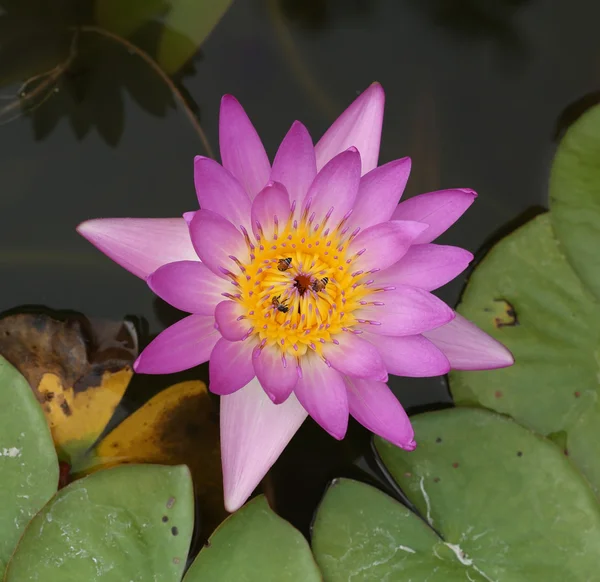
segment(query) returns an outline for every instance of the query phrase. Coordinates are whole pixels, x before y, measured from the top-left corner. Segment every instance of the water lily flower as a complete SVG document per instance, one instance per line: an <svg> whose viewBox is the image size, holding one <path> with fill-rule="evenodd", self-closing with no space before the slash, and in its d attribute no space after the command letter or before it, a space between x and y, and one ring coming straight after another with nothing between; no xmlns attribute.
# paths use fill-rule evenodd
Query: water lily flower
<svg viewBox="0 0 600 582"><path fill-rule="evenodd" d="M200 210L172 219L96 219L82 223L77 231L119 264L143 279L156 294L175 307L191 314L161 333L144 350L134 366L138 373L159 374L176 372L209 361L209 389L221 397L221 444L226 507L232 512L244 503L309 415L337 440L345 437L349 413L370 430L406 450L416 447L409 418L386 384L388 373L411 377L443 375L451 368L474 370L511 366L513 358L506 348L460 316L430 292L461 274L472 259L471 252L431 242L453 224L472 203L477 194L464 188L427 193L399 203L409 175L410 159L402 158L377 167L383 116L384 94L380 84L373 84L351 104L315 145L304 125L295 121L280 146L271 165L259 136L238 101L226 95L221 102L219 134L222 165L205 157L195 158L194 175Z"/></svg>

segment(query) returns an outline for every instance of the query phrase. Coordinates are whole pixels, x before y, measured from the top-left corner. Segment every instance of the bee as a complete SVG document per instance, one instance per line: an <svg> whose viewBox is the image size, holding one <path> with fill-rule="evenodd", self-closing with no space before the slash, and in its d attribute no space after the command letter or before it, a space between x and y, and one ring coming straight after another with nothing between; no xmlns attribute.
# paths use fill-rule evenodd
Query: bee
<svg viewBox="0 0 600 582"><path fill-rule="evenodd" d="M279 259L277 263L277 267L279 271L286 271L290 266L292 261L292 257L287 257L289 258Z"/></svg>
<svg viewBox="0 0 600 582"><path fill-rule="evenodd" d="M313 281L311 286L313 291L318 292L323 291L325 288L329 280L328 277L325 277L321 279L316 279Z"/></svg>
<svg viewBox="0 0 600 582"><path fill-rule="evenodd" d="M274 296L272 300L272 304L279 312L286 313L289 311L289 307L286 306L285 303L280 301L280 296Z"/></svg>

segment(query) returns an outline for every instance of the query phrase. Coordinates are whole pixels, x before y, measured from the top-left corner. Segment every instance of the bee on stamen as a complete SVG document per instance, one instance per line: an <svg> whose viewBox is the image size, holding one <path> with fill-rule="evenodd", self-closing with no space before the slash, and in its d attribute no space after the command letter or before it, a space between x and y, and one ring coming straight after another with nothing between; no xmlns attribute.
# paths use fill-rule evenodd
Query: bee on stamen
<svg viewBox="0 0 600 582"><path fill-rule="evenodd" d="M292 257L287 257L289 258L279 259L277 262L277 266L278 270L283 272L284 271L288 270L290 266L292 261Z"/></svg>
<svg viewBox="0 0 600 582"><path fill-rule="evenodd" d="M317 293L324 290L329 280L328 277L325 277L321 279L316 279L313 281L311 286L313 291L317 292Z"/></svg>
<svg viewBox="0 0 600 582"><path fill-rule="evenodd" d="M280 301L280 296L274 296L272 300L272 304L279 312L286 313L289 311L289 307L285 305L285 303Z"/></svg>

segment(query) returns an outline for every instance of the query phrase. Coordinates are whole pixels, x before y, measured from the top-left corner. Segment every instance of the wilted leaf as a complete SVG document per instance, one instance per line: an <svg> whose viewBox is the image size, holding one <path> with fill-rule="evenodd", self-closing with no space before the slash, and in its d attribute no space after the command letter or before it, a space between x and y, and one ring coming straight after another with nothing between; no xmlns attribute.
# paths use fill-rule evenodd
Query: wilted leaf
<svg viewBox="0 0 600 582"><path fill-rule="evenodd" d="M270 508L265 498L261 496L252 500L226 520L211 537L190 568L183 582L233 581L238 582L318 582L322 580L307 543L303 536L287 522L276 515Z"/></svg>
<svg viewBox="0 0 600 582"><path fill-rule="evenodd" d="M133 326L128 323L92 323L84 317L72 315L61 320L39 313L23 313L0 318L0 353L26 377L46 415L60 458L72 464L100 436L121 400L133 373L131 367L137 352L137 338Z"/></svg>
<svg viewBox="0 0 600 582"><path fill-rule="evenodd" d="M29 521L55 493L58 485L58 464L51 437L46 421L26 381L13 366L0 356L0 473L1 477L0 492L0 578L2 578L7 563L24 529Z"/></svg>
<svg viewBox="0 0 600 582"><path fill-rule="evenodd" d="M170 0L171 8L165 19L164 24L165 28L159 46L157 59L159 63L168 74L174 74L192 57L218 23L229 7L233 0Z"/></svg>
<svg viewBox="0 0 600 582"><path fill-rule="evenodd" d="M95 18L97 23L104 28L122 36L128 36L136 31L147 22L168 8L168 0L95 0Z"/></svg>
<svg viewBox="0 0 600 582"><path fill-rule="evenodd" d="M137 465L101 471L73 483L60 491L29 524L8 566L5 582L49 581L90 582L146 582L153 580L164 582L180 582L185 565L193 527L193 495L191 478L186 467L166 467Z"/></svg>
<svg viewBox="0 0 600 582"><path fill-rule="evenodd" d="M551 212L536 218L499 242L476 268L470 278L458 308L459 312L507 346L514 353L515 365L501 370L473 372L451 372L450 379L452 394L458 404L478 404L509 415L543 435L559 437L571 458L600 494L600 386L598 382L600 355L600 306L584 286L567 261L551 227Z"/></svg>
<svg viewBox="0 0 600 582"><path fill-rule="evenodd" d="M219 429L218 420L205 385L199 381L189 381L174 385L156 395L138 410L128 417L99 443L89 458L81 461L86 465L72 467L74 471L91 470L126 463L154 463L170 465L185 464L191 469L203 519L202 527L204 532L211 532L226 516L223 500L219 446Z"/></svg>

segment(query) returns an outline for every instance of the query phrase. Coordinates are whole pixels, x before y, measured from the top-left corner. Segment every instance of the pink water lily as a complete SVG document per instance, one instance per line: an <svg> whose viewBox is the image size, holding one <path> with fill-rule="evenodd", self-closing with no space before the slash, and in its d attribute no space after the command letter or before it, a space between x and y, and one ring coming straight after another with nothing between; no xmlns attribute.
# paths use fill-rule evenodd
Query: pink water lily
<svg viewBox="0 0 600 582"><path fill-rule="evenodd" d="M474 370L509 366L514 360L506 348L460 316L430 292L461 274L473 257L461 248L432 244L433 240L451 226L474 201L476 194L465 188L429 193L398 203L409 176L410 160L406 157L377 167L385 97L381 85L373 84L349 106L315 146L305 126L295 121L281 144L272 165L254 128L240 104L230 95L222 99L219 130L222 165L203 156L195 159L195 184L201 210L170 219L98 219L82 223L77 230L110 258L146 281L158 296L189 315L160 334L141 354L135 365L136 372L156 374L176 372L209 361L209 390L221 396L221 442L226 509L233 511L242 506L308 415L338 440L345 436L349 413L370 430L406 450L416 447L409 418L386 384L388 373L411 377L443 375L451 368Z"/></svg>

